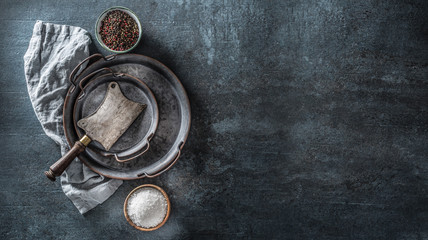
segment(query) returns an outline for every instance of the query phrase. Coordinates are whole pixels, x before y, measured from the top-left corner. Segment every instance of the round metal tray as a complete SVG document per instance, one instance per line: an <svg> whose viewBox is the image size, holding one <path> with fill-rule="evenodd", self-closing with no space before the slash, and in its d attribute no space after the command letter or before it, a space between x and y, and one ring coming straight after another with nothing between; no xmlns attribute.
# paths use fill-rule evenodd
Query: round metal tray
<svg viewBox="0 0 428 240"><path fill-rule="evenodd" d="M90 60L99 59L85 68L75 78L77 70L81 67L77 66L75 71L69 76L73 84L69 90L64 104L63 121L67 141L71 145L80 139L74 127L73 112L74 104L88 80L110 69L117 74L124 73L134 76L144 82L152 91L157 101L159 112L159 120L156 132L150 143L150 148L146 153L132 161L127 162L120 169L107 167L94 160L86 151L79 155L79 159L90 168L94 171L102 175L112 178L127 180L157 176L168 170L178 159L181 153L181 150L187 138L190 128L190 104L186 93L181 83L171 70L158 61L143 55L135 54L122 54L103 57L100 53L90 57Z"/></svg>
<svg viewBox="0 0 428 240"><path fill-rule="evenodd" d="M96 110L103 100L110 82L116 82L125 96L132 101L147 104L144 110L112 147L109 151L105 151L101 144L95 141L91 142L86 151L91 158L100 164L106 167L116 169L122 169L127 161L133 160L137 157L145 153L149 148L149 142L154 135L157 128L159 117L157 102L153 94L146 84L140 80L128 74L120 74L110 73L96 77L85 84L74 105L73 120L75 130L80 138L85 135L85 132L77 126L77 121L92 114Z"/></svg>

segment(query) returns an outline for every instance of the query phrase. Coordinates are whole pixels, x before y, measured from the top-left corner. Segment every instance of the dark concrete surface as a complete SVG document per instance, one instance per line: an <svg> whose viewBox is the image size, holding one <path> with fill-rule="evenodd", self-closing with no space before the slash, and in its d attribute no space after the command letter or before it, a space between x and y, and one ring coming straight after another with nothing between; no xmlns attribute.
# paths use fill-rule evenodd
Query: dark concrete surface
<svg viewBox="0 0 428 240"><path fill-rule="evenodd" d="M0 130L1 146L0 239L428 239L428 2L424 0L414 1L346 1L334 0L312 1L98 1L26 1L4 0L0 2L0 70ZM26 89L23 67L23 58L36 20L79 26L93 33L96 18L104 9L115 5L123 5L135 11L142 21L144 38L135 52L158 59L172 69L181 80L189 95L192 109L192 128L181 158L173 168L157 178L125 182L111 198L83 217L62 192L58 182L52 183L43 176L43 171L60 156L58 146L44 134L33 112ZM159 230L147 233L135 230L123 219L122 208L124 199L133 188L144 183L154 183L164 188L171 197L172 213L168 222ZM91 49L106 54L95 41Z"/></svg>

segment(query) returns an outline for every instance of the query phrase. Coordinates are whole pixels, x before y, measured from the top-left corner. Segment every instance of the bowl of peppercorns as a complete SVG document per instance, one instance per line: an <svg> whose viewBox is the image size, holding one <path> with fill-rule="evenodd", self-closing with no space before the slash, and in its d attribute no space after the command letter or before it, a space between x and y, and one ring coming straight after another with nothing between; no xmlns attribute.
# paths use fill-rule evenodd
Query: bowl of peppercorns
<svg viewBox="0 0 428 240"><path fill-rule="evenodd" d="M109 51L116 53L125 53L130 51L135 48L138 44L141 38L141 24L136 14L129 9L121 6L115 6L117 7L112 7L104 11L98 18L95 28L95 33L97 40L102 47Z"/></svg>

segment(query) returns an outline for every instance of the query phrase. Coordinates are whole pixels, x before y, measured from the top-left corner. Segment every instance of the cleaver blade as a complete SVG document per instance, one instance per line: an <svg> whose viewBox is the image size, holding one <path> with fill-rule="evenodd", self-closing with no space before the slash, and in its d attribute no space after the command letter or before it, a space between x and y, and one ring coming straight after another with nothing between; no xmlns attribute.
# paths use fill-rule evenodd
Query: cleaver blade
<svg viewBox="0 0 428 240"><path fill-rule="evenodd" d="M146 107L146 105L131 101L124 96L121 91L118 84L114 82L109 83L107 93L102 103L94 113L89 116L82 119L77 122L77 125L84 130L86 134L90 139L98 142L108 151L129 127L139 115Z"/></svg>
<svg viewBox="0 0 428 240"><path fill-rule="evenodd" d="M78 121L77 125L85 131L85 135L78 141L76 141L72 148L63 157L53 164L45 174L50 180L55 181L56 177L61 175L75 157L85 150L86 146L93 140L98 142L108 151L129 127L139 115L147 106L147 105L134 102L126 98L122 93L119 86L116 82L110 82L108 85L108 89L103 101L94 113Z"/></svg>

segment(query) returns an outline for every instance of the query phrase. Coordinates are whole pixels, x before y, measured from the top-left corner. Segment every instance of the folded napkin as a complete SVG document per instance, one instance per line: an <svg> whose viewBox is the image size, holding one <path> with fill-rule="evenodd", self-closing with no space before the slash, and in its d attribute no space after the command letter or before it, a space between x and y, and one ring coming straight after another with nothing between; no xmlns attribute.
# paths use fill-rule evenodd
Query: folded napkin
<svg viewBox="0 0 428 240"><path fill-rule="evenodd" d="M89 45L91 42L90 34L84 29L77 27L64 25L60 25L37 21L34 27L28 50L24 56L24 68L28 91L35 113L43 128L46 134L56 142L61 148L61 154L64 155L69 149L64 133L62 122L62 113L65 96L70 85L68 81L68 76L76 65L84 59L89 56ZM64 192L77 208L81 214L85 213L110 197L117 189L122 184L122 180L108 179L92 171L77 159L75 159L66 170L61 177L61 185ZM52 159L52 163L58 159Z"/></svg>

